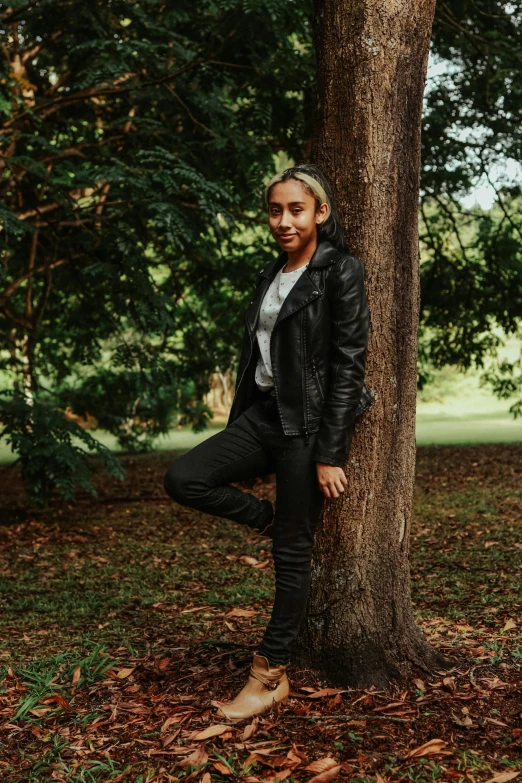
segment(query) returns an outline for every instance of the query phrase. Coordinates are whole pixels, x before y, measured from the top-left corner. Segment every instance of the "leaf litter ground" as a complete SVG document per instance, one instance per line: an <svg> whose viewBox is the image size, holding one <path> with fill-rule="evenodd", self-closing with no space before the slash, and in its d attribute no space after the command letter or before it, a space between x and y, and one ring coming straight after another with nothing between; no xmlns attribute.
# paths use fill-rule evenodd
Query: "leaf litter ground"
<svg viewBox="0 0 522 783"><path fill-rule="evenodd" d="M287 705L236 725L216 720L211 700L233 698L247 679L249 664L268 620L273 598L273 565L270 542L233 523L180 507L163 494L162 476L175 455L161 454L125 457L125 483L97 477L98 499L80 495L74 505L55 500L47 511L32 510L25 497L16 468L1 468L0 582L2 590L0 661L0 780L4 783L35 781L161 783L172 780L325 783L329 781L461 781L502 783L522 775L522 444L418 448L410 560L417 620L434 646L458 662L452 670L427 676L420 670L390 692L331 688L310 670L290 669L291 695ZM251 491L274 500L275 484L260 480Z"/></svg>

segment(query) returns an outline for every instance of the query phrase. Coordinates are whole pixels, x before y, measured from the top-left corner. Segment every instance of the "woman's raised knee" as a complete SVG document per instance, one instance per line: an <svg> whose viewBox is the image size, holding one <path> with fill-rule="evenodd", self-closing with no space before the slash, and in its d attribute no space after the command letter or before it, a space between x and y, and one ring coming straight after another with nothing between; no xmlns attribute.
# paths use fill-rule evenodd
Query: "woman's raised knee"
<svg viewBox="0 0 522 783"><path fill-rule="evenodd" d="M184 470L183 471L176 461L168 469L164 477L164 488L166 493L176 502L183 503L188 495L188 489L189 477Z"/></svg>

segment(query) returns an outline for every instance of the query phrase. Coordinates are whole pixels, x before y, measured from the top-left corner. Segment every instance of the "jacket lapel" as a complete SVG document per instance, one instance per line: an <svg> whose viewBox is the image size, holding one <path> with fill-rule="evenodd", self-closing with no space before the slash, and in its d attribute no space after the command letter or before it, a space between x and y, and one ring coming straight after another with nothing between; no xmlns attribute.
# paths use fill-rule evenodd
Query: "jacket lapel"
<svg viewBox="0 0 522 783"><path fill-rule="evenodd" d="M306 269L298 279L283 302L274 325L274 329L281 320L320 296L321 292L310 273L313 269L329 265L335 261L336 248L329 242L323 239L318 245ZM246 313L246 323L251 333L255 332L261 306L264 297L277 272L287 263L288 255L286 251L282 251L277 257L273 259L258 273L259 281L252 301Z"/></svg>

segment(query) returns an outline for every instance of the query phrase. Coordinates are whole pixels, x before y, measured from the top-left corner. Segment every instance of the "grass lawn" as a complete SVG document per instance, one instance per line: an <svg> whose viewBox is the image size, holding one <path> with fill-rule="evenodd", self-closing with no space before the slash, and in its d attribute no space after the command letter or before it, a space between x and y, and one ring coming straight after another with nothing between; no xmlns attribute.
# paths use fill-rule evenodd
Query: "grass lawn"
<svg viewBox="0 0 522 783"><path fill-rule="evenodd" d="M211 699L233 698L245 681L250 661L271 612L274 573L270 542L231 522L182 508L163 495L162 478L175 453L122 458L128 474L125 483L98 476L98 499L80 495L76 504L53 503L47 511L36 511L27 505L16 468L1 467L0 588L0 783L31 781L161 783L178 780L272 782L380 781L509 781L522 773L522 444L455 446L418 446L411 552L412 582L417 621L433 644L457 661L454 670L440 674L415 671L411 679L386 693L381 691L331 690L310 671L290 668L291 696L286 707L241 724L216 727ZM258 482L253 492L274 499L274 485Z"/></svg>

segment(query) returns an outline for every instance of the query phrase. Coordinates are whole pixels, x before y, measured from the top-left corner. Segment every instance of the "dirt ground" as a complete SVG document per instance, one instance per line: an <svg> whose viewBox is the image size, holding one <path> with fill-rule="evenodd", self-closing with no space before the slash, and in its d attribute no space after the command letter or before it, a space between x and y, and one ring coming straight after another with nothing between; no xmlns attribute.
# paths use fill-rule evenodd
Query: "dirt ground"
<svg viewBox="0 0 522 783"><path fill-rule="evenodd" d="M175 453L124 457L125 483L97 476L98 498L80 494L74 504L55 500L45 512L29 507L17 468L1 468L0 535L1 638L0 645L0 782L40 781L148 783L178 780L313 783L329 781L461 781L502 783L522 775L522 444L454 447L419 447L410 558L416 619L433 645L459 662L451 672L417 673L388 691L331 688L311 671L291 669L291 697L286 705L240 724L222 724L214 716L212 700L233 698L246 680L251 659L271 612L274 576L270 542L229 521L181 508L164 495L162 478ZM274 500L275 484L259 482L251 491Z"/></svg>

